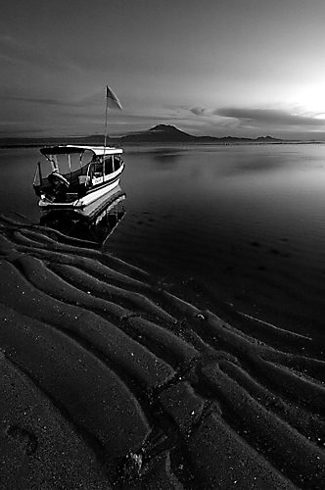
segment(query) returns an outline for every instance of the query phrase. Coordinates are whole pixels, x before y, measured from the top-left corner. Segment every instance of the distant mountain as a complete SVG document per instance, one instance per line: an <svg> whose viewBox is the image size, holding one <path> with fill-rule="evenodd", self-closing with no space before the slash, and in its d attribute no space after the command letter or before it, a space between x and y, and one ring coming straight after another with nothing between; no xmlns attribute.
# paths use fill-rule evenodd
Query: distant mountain
<svg viewBox="0 0 325 490"><path fill-rule="evenodd" d="M194 136L183 131L172 125L159 124L147 130L135 133L129 134L120 138L121 143L133 143L156 142L177 142L208 143L225 143L256 142L263 143L279 142L286 141L268 136L262 136L254 139L229 136L222 137L202 136Z"/></svg>
<svg viewBox="0 0 325 490"><path fill-rule="evenodd" d="M148 130L143 131L129 134L120 138L121 142L174 142L195 141L196 137L184 132L180 130L174 126L170 125L161 124L153 127Z"/></svg>
<svg viewBox="0 0 325 490"><path fill-rule="evenodd" d="M110 145L119 145L149 143L201 143L220 144L243 143L276 143L287 142L285 140L268 136L262 136L255 138L245 138L229 136L222 137L202 136L194 136L183 131L172 125L160 124L146 130L132 133L119 137L111 137L106 141ZM23 146L42 146L60 144L103 145L104 139L104 135L91 135L83 137L65 137L37 138L0 138L0 147Z"/></svg>
<svg viewBox="0 0 325 490"><path fill-rule="evenodd" d="M283 141L285 140L278 139L270 136L261 136L257 138L256 137L255 141L262 142L266 142L266 143L270 142L274 142Z"/></svg>

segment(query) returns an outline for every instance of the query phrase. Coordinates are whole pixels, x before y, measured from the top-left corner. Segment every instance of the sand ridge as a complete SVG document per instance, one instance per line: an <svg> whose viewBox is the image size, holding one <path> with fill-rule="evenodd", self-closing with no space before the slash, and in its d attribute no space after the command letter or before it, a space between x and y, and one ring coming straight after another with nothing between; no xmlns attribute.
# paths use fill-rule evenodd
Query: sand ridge
<svg viewBox="0 0 325 490"><path fill-rule="evenodd" d="M0 402L1 488L240 488L244 489L323 488L325 476L325 383L325 365L322 345L312 338L267 323L231 309L201 292L185 290L158 281L137 267L101 251L92 242L73 239L48 228L17 222L9 218L0 217L0 314L0 360L2 395Z"/></svg>

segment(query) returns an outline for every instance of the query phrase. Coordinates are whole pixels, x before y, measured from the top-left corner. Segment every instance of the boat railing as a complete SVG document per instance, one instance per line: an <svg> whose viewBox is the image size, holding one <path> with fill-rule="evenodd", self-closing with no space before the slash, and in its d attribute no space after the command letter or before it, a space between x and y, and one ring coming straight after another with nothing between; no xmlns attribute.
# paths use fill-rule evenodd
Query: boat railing
<svg viewBox="0 0 325 490"><path fill-rule="evenodd" d="M33 187L42 185L42 177L41 166L41 162L38 162L36 167L35 170L33 180Z"/></svg>
<svg viewBox="0 0 325 490"><path fill-rule="evenodd" d="M87 170L86 179L91 181L94 177L96 178L103 177L103 164L102 162L98 162L94 161L96 162L91 162L88 166Z"/></svg>
<svg viewBox="0 0 325 490"><path fill-rule="evenodd" d="M90 163L87 168L86 179L87 181L91 180L93 173L93 163Z"/></svg>

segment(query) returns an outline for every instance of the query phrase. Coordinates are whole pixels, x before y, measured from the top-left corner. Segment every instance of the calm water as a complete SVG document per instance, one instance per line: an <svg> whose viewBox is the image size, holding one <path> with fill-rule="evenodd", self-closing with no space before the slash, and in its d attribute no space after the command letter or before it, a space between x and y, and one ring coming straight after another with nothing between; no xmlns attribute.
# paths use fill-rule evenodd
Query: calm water
<svg viewBox="0 0 325 490"><path fill-rule="evenodd" d="M218 298L234 305L237 309L283 326L310 333L322 333L325 310L324 300L325 286L325 145L256 145L244 146L138 149L129 149L125 156L127 167L122 179L122 187L127 195L125 216L110 238L107 247L109 251L158 274L167 281L186 284L195 281L208 287ZM35 222L39 222L39 213L31 185L35 164L38 158L38 149L0 150L0 208L3 213L20 213Z"/></svg>

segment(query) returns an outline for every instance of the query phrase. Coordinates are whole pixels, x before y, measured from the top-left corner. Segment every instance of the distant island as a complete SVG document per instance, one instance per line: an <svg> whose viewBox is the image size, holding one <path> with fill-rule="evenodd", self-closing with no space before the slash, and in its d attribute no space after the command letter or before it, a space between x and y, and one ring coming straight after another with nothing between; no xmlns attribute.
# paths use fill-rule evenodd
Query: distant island
<svg viewBox="0 0 325 490"><path fill-rule="evenodd" d="M128 134L124 136L116 137L109 137L107 141L109 145L133 145L150 143L154 144L165 143L204 144L250 144L254 143L261 144L302 143L317 143L317 141L287 140L273 137L268 135L255 138L251 138L228 136L221 137L205 136L197 136L189 134L172 125L160 124L149 129ZM19 138L11 137L7 137L0 138L0 148L29 146L30 147L60 144L103 145L104 139L104 135L95 135L72 137L65 137L31 138L23 137Z"/></svg>
<svg viewBox="0 0 325 490"><path fill-rule="evenodd" d="M127 135L120 138L121 142L131 143L154 142L171 142L194 143L221 143L252 142L266 142L264 143L281 142L284 140L274 138L270 136L262 136L255 139L229 136L222 137L202 136L194 136L183 131L172 125L159 124L151 128L151 129Z"/></svg>

